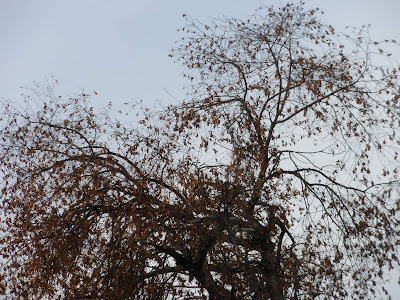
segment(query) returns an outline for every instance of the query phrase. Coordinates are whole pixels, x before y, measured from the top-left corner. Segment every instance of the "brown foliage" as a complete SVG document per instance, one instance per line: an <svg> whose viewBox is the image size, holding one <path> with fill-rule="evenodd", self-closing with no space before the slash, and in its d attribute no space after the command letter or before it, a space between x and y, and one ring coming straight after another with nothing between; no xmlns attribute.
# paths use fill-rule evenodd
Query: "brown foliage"
<svg viewBox="0 0 400 300"><path fill-rule="evenodd" d="M167 107L162 112L138 111L141 121L136 125L118 122L111 106L96 112L88 103L90 95L83 94L69 99L54 96L52 87L26 97L25 107L5 103L0 135L1 201L2 208L1 261L2 293L19 298L182 299L207 298L212 299L267 299L364 298L376 293L385 270L398 266L397 248L400 236L398 160L400 111L399 104L398 66L383 49L387 45L396 45L395 41L379 43L369 40L367 28L355 29L348 34L339 34L319 21L319 10L305 10L303 4L289 5L279 8L262 8L247 20L226 18L207 25L188 19L189 25L183 29L184 37L170 55L185 67L192 84L187 101Z"/></svg>

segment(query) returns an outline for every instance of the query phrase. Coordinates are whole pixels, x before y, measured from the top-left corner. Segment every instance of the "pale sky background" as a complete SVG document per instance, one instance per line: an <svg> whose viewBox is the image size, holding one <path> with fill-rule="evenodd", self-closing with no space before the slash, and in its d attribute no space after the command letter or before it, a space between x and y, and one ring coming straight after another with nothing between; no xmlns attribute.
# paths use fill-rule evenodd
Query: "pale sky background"
<svg viewBox="0 0 400 300"><path fill-rule="evenodd" d="M212 17L232 16L240 18L251 14L261 5L282 5L287 1L265 0L204 0L200 1L180 0L66 0L0 0L0 98L15 100L21 100L21 86L32 86L33 80L42 83L53 76L59 81L58 92L64 95L78 93L83 89L87 92L97 91L98 95L94 100L100 103L112 102L118 104L132 100L141 100L149 104L157 100L171 101L170 94L179 99L184 93L181 88L184 82L180 75L183 69L168 58L170 50L181 36L176 30L184 25L183 13L206 22ZM320 7L325 13L323 20L332 25L339 31L347 25L360 26L364 24L372 24L372 37L379 40L388 39L400 40L400 0L305 0L308 7ZM394 299L400 299L400 287L389 286ZM400 61L400 50L393 55Z"/></svg>

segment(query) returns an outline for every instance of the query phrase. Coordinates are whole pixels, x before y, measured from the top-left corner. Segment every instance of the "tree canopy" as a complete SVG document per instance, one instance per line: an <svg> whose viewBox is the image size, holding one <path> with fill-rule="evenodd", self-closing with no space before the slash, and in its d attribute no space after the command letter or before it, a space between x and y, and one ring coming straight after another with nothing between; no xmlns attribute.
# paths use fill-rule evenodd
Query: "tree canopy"
<svg viewBox="0 0 400 300"><path fill-rule="evenodd" d="M53 87L40 88L26 96L24 105L3 102L0 128L1 216L1 293L18 298L184 299L292 299L363 298L383 296L382 284L385 272L399 265L398 250L400 239L398 153L399 146L400 106L399 65L387 51L398 44L394 41L372 41L366 28L349 28L348 33L339 33L323 23L319 9L308 9L301 3L275 7L262 7L246 20L227 17L206 24L190 18L171 56L185 68L189 82L186 99L155 111L138 105L129 107L120 114L110 105L101 109L92 108L89 100L96 95L81 94L66 98L56 95ZM138 122L127 122L126 110L137 114Z"/></svg>

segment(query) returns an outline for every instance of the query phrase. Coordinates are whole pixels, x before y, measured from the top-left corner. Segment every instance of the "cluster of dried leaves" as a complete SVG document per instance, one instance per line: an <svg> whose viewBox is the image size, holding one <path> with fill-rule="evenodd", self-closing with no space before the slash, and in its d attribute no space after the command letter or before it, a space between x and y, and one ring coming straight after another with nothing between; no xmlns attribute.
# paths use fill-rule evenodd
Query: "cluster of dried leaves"
<svg viewBox="0 0 400 300"><path fill-rule="evenodd" d="M307 10L301 4L277 8L262 8L247 20L226 18L207 25L188 18L189 25L183 29L184 37L170 54L187 69L186 75L191 81L187 100L158 112L141 109L139 115L141 121L135 125L118 122L111 105L98 112L89 105L90 95L83 94L67 99L55 96L52 88L39 90L26 98L25 106L4 103L0 135L1 207L1 293L18 298L178 299L309 299L377 297L384 271L399 265L397 248L400 238L398 161L400 108L398 76L399 68L384 48L396 45L395 41L374 42L369 39L367 28L355 29L348 34L336 33L332 27L321 24L319 10Z"/></svg>

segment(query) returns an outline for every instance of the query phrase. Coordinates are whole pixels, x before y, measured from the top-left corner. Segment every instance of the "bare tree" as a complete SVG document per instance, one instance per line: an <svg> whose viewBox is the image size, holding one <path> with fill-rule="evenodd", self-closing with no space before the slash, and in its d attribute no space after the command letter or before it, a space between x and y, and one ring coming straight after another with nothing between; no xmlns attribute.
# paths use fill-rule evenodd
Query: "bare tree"
<svg viewBox="0 0 400 300"><path fill-rule="evenodd" d="M213 299L310 299L379 297L384 272L399 265L398 248L400 239L398 158L400 114L399 103L398 65L384 49L397 45L395 41L374 42L370 40L367 28L355 29L344 35L321 23L319 10L307 10L302 3L278 8L262 8L246 20L224 18L207 25L188 18L188 26L183 29L184 37L170 54L186 68L191 84L187 100L158 112L139 110L141 121L133 126L118 121L111 106L99 111L91 109L86 93L67 100L56 96L51 88L27 97L24 109L10 103L3 107L3 124L0 134L0 165L3 180L1 193L2 215L1 256L2 293L21 298L61 297L66 298L155 299L207 298Z"/></svg>

